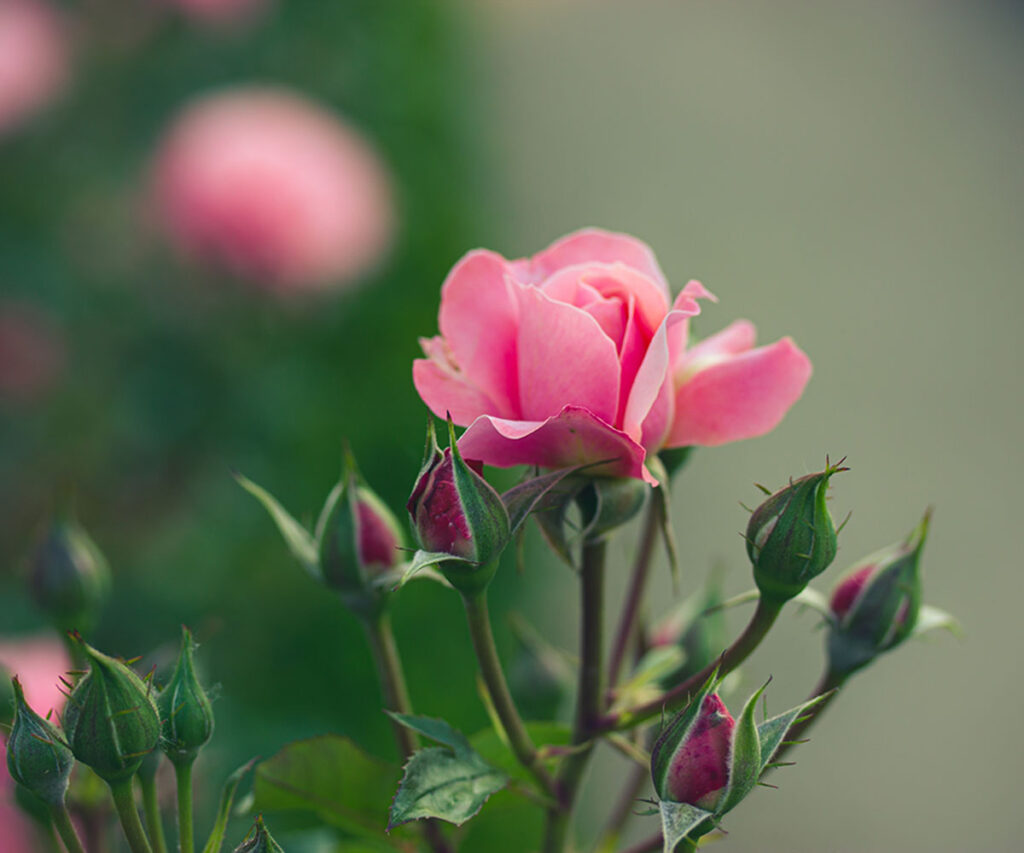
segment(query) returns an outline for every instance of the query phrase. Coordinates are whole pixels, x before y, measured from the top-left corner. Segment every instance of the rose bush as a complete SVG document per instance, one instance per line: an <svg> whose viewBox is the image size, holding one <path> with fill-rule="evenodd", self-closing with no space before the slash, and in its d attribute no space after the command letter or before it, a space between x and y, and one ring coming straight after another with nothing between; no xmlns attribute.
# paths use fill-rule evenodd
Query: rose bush
<svg viewBox="0 0 1024 853"><path fill-rule="evenodd" d="M487 249L470 252L457 263L443 284L438 336L420 341L426 358L414 361L414 385L427 406L440 418L450 412L455 424L468 427L458 444L466 457L501 467L530 464L554 468L609 459L601 473L655 480L644 465L646 455L668 447L719 444L761 435L774 428L801 394L812 372L809 360L789 337L756 349L754 325L742 319L694 346L687 347L688 319L700 313L698 298L716 299L698 282L690 281L672 302L668 284L649 246L631 236L587 228L563 238L530 259L509 260Z"/></svg>

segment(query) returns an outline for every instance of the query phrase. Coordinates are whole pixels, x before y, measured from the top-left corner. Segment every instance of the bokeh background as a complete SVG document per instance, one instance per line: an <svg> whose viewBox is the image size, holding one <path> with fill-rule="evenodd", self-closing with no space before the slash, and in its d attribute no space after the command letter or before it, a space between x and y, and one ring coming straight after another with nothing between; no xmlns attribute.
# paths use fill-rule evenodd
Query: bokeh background
<svg viewBox="0 0 1024 853"><path fill-rule="evenodd" d="M418 335L434 333L439 282L460 253L479 244L519 257L584 224L629 231L650 242L672 282L698 277L722 300L698 319L703 335L742 315L757 322L763 341L791 333L815 362L815 379L779 430L761 439L698 453L675 485L676 527L690 584L722 565L730 592L751 586L739 536L755 480L773 486L845 453L853 470L834 481L834 513L854 512L826 587L844 565L906 534L929 503L937 508L926 556L926 599L960 617L966 639L912 643L855 680L789 768L730 817L725 847L735 851L1015 850L1024 828L1015 790L1023 750L1012 725L1024 694L1019 680L1021 399L1024 238L1024 8L1013 2L796 3L558 0L335 0L281 0L212 16L204 3L54 3L67 53L38 98L0 102L0 635L26 635L45 627L24 591L24 563L49 513L69 500L113 564L114 593L95 636L100 647L131 657L173 642L182 621L196 628L208 679L218 684L218 736L207 760L210 776L297 737L338 730L390 756L393 751L358 624L292 563L267 519L228 474L236 468L269 488L300 516L311 518L339 473L341 438L349 440L370 483L399 510L418 466L425 412L409 380ZM299 94L358 135L385 176L386 241L375 258L295 283L263 256L255 269L217 251L223 230L185 247L156 208L155 166L177 115L196 98L245 85ZM411 584L398 599L395 621L417 707L472 732L486 723L471 680L437 675L438 661L467 674L472 660L455 598L432 584ZM493 593L504 650L514 649L501 612L522 611L558 642L573 643L574 579L531 537L523 576L506 566ZM822 640L811 615L793 612L744 671L744 690L773 675L769 706L781 710L804 696L819 672ZM497 815L520 807L501 794L485 810L464 849L527 851L536 827L522 815L516 833L496 830ZM624 765L606 755L591 775L590 814L601 816ZM330 849L325 839L294 833L286 849ZM622 588L632 531L615 540ZM654 831L653 818L636 818L636 835ZM673 595L664 571L655 600Z"/></svg>

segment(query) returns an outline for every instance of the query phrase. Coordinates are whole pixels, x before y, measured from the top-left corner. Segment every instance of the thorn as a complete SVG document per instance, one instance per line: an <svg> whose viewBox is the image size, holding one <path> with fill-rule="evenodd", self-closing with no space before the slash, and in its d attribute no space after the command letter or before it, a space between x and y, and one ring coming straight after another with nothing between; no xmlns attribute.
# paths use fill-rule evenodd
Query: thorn
<svg viewBox="0 0 1024 853"><path fill-rule="evenodd" d="M739 505L745 510L749 513L752 514L754 510L747 506L744 502L740 501L738 501Z"/></svg>
<svg viewBox="0 0 1024 853"><path fill-rule="evenodd" d="M779 789L779 786L769 783L761 781L758 781L756 784L760 786L766 787L777 790Z"/></svg>
<svg viewBox="0 0 1024 853"><path fill-rule="evenodd" d="M786 761L784 762L771 762L766 765L767 768L775 768L791 766L795 766L797 762L793 761Z"/></svg>
<svg viewBox="0 0 1024 853"><path fill-rule="evenodd" d="M126 666L132 666L141 659L141 656L137 656L126 660L124 662Z"/></svg>
<svg viewBox="0 0 1024 853"><path fill-rule="evenodd" d="M836 530L836 535L838 536L846 526L852 516L852 510L850 510L844 519Z"/></svg>
<svg viewBox="0 0 1024 853"><path fill-rule="evenodd" d="M772 493L770 489L759 483L754 482L754 486L765 494L770 496Z"/></svg>
<svg viewBox="0 0 1024 853"><path fill-rule="evenodd" d="M799 739L786 741L782 741L780 745L792 746L805 744L810 742L810 738L805 738L803 739Z"/></svg>

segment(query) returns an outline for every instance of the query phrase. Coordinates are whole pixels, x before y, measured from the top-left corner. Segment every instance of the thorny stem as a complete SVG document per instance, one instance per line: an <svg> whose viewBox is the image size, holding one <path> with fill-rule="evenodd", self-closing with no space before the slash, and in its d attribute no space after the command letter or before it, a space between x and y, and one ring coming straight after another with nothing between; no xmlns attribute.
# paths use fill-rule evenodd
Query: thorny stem
<svg viewBox="0 0 1024 853"><path fill-rule="evenodd" d="M68 853L85 853L84 849L64 803L57 805L51 805L50 811L54 826L61 838Z"/></svg>
<svg viewBox="0 0 1024 853"><path fill-rule="evenodd" d="M659 527L660 514L659 503L652 494L648 502L636 560L633 567L629 588L609 660L608 685L613 688L617 682L630 645L634 638L638 627L637 621L650 573L650 566Z"/></svg>
<svg viewBox="0 0 1024 853"><path fill-rule="evenodd" d="M552 795L556 790L555 782L544 767L521 718L510 693L495 645L490 620L485 591L463 596L469 630L481 675L500 722L504 728L513 752L520 763L531 773L545 791Z"/></svg>
<svg viewBox="0 0 1024 853"><path fill-rule="evenodd" d="M390 615L385 609L364 619L364 624L371 649L376 664L385 706L389 710L408 715L412 713L412 707L399 654L391 626ZM412 730L392 719L393 731L398 749L403 761L414 753L419 745L417 736ZM450 853L451 848L436 821L427 819L421 825L423 835L433 853Z"/></svg>
<svg viewBox="0 0 1024 853"><path fill-rule="evenodd" d="M600 717L603 710L603 626L604 572L606 542L604 538L584 543L581 570L580 665L575 718L572 736L572 745L584 747L567 757L558 777L558 803L548 811L542 850L546 853L562 853L566 846L573 809L584 771L593 751L594 724Z"/></svg>
<svg viewBox="0 0 1024 853"><path fill-rule="evenodd" d="M154 853L167 853L167 848L163 825L160 812L155 774L151 775L139 773L138 777L141 789L145 823L145 827L151 839Z"/></svg>
<svg viewBox="0 0 1024 853"><path fill-rule="evenodd" d="M174 762L177 791L177 802L178 836L180 853L194 853L193 801L192 790L192 762L188 761Z"/></svg>
<svg viewBox="0 0 1024 853"><path fill-rule="evenodd" d="M756 610L744 631L722 656L699 672L691 676L661 696L655 699L617 714L606 715L595 725L594 734L622 728L630 728L662 712L673 709L687 701L688 697L708 679L717 668L719 677L726 676L747 659L763 640L781 612L782 604L759 598Z"/></svg>
<svg viewBox="0 0 1024 853"><path fill-rule="evenodd" d="M133 795L131 776L127 779L109 783L110 788L118 815L127 840L132 853L153 853L138 815Z"/></svg>

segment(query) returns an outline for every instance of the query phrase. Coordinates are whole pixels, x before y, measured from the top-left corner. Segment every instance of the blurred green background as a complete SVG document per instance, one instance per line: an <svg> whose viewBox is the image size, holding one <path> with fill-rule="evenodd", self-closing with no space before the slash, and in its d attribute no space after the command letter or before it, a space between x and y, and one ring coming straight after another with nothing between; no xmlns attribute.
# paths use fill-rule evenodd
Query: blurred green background
<svg viewBox="0 0 1024 853"><path fill-rule="evenodd" d="M1024 8L1013 2L808 3L492 0L458 4L384 0L286 0L243 29L208 29L165 15L139 33L123 24L123 3L99 3L75 62L72 85L59 103L0 140L0 295L45 310L66 340L66 368L45 396L0 403L0 635L40 627L22 589L21 564L50 509L67 493L115 568L115 593L95 639L104 650L133 656L174 640L180 621L197 629L208 678L220 685L213 767L222 768L295 738L330 730L352 735L383 756L393 753L359 626L291 562L267 519L228 475L235 467L269 488L302 517L312 517L339 471L341 437L348 437L371 484L400 510L418 465L425 413L408 378L418 335L432 334L442 276L463 251L482 244L511 256L527 255L582 224L622 229L648 240L676 286L696 276L721 298L698 321L703 335L742 315L757 322L763 341L791 333L815 362L815 379L780 429L765 438L698 453L676 485L676 528L690 581L722 563L730 592L751 585L739 536L755 480L773 486L846 453L853 470L834 482L834 514L853 513L825 589L845 565L906 533L929 503L937 508L926 556L926 599L961 618L967 640L910 644L854 681L788 769L729 818L731 851L1015 850L1024 831L1015 776L1024 751L1009 726L1020 704L1018 615L1024 591L1016 544L1022 424L1021 384L1024 245ZM247 81L287 84L340 112L376 145L397 185L400 236L382 269L359 286L288 303L181 265L141 226L135 210L151 154L171 116L191 95ZM417 708L471 731L485 724L472 681L437 676L438 661L468 674L472 660L455 598L430 584L412 584L398 599L395 622ZM818 675L822 641L810 615L792 613L745 670L744 690L773 675L769 706L778 711L803 697ZM559 641L573 643L573 579L531 540L527 573L501 572L495 609L523 608ZM485 810L472 849L527 850L534 830L522 821L519 835L492 833L485 817L511 806L499 797ZM591 775L591 813L600 816L624 765L607 755ZM629 531L612 546L623 565L629 555ZM637 834L653 832L653 818L635 819ZM657 598L672 595L666 572Z"/></svg>

